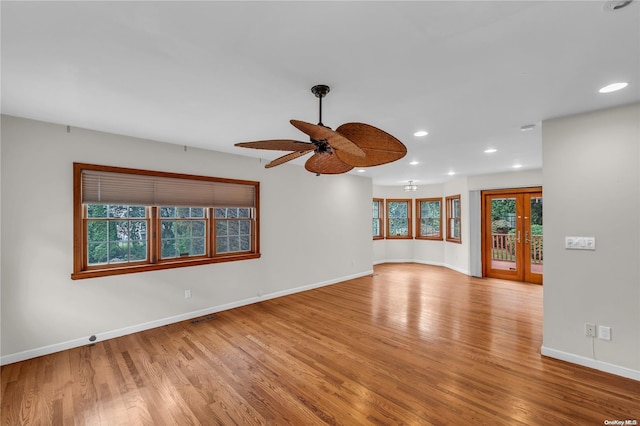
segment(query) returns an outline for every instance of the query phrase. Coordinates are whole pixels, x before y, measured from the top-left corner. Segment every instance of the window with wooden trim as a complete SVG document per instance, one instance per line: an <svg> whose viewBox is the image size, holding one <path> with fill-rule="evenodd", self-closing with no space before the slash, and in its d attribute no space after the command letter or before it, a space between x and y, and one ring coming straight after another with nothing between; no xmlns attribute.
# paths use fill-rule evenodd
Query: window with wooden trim
<svg viewBox="0 0 640 426"><path fill-rule="evenodd" d="M446 196L446 203L447 227L446 236L446 241L458 243L461 243L461 205L460 194L452 196Z"/></svg>
<svg viewBox="0 0 640 426"><path fill-rule="evenodd" d="M203 256L207 254L206 248L207 246L207 209L200 207L172 206L162 206L159 208L160 238L160 260L178 258Z"/></svg>
<svg viewBox="0 0 640 426"><path fill-rule="evenodd" d="M416 239L442 240L442 198L424 198L422 199L416 199Z"/></svg>
<svg viewBox="0 0 640 426"><path fill-rule="evenodd" d="M214 211L215 218L216 254L245 252L251 250L251 211L247 208L215 208Z"/></svg>
<svg viewBox="0 0 640 426"><path fill-rule="evenodd" d="M384 227L383 223L384 211L384 199L375 198L373 199L372 218L372 231L373 239L384 239Z"/></svg>
<svg viewBox="0 0 640 426"><path fill-rule="evenodd" d="M116 205L102 204L86 204L82 206L84 219L83 227L86 235L86 266L91 267L102 265L131 264L135 263L146 262L149 257L148 248L149 213L145 206Z"/></svg>
<svg viewBox="0 0 640 426"><path fill-rule="evenodd" d="M74 163L74 269L71 278L76 279L197 265L227 261L259 258L259 182L85 164Z"/></svg>
<svg viewBox="0 0 640 426"><path fill-rule="evenodd" d="M386 199L386 238L391 239L408 239L412 238L412 224L411 219L412 199Z"/></svg>

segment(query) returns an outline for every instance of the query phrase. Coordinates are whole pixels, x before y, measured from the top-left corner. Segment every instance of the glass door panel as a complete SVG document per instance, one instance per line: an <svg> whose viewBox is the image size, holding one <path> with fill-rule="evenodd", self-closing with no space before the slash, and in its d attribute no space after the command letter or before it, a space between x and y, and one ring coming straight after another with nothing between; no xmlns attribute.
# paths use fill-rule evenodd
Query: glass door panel
<svg viewBox="0 0 640 426"><path fill-rule="evenodd" d="M525 228L525 241L526 247L525 258L525 282L542 283L543 267L543 211L542 192L538 193L531 193L525 194L525 205L526 209L524 218Z"/></svg>
<svg viewBox="0 0 640 426"><path fill-rule="evenodd" d="M516 203L517 201L515 197L507 198L496 198L491 198L491 268L499 270L513 271L517 271L516 222Z"/></svg>
<svg viewBox="0 0 640 426"><path fill-rule="evenodd" d="M483 275L496 278L508 279L542 284L543 264L542 221L542 193L540 188L517 190L483 191Z"/></svg>

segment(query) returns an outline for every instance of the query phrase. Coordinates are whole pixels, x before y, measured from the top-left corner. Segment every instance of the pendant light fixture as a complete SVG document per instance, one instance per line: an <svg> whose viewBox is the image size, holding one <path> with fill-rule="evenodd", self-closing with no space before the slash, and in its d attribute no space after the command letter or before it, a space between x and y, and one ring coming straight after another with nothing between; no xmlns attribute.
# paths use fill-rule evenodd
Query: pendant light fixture
<svg viewBox="0 0 640 426"><path fill-rule="evenodd" d="M404 190L407 192L413 192L417 191L418 187L417 186L412 184L413 181L410 180L408 185L406 185L404 186Z"/></svg>

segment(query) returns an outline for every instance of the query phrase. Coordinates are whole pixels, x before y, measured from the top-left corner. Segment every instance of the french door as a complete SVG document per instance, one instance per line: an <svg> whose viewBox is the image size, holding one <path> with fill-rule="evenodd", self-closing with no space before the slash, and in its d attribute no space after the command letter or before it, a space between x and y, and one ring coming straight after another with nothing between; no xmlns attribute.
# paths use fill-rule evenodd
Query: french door
<svg viewBox="0 0 640 426"><path fill-rule="evenodd" d="M482 191L483 268L483 276L506 279L542 284L543 279L542 194L542 187L533 188L506 190Z"/></svg>

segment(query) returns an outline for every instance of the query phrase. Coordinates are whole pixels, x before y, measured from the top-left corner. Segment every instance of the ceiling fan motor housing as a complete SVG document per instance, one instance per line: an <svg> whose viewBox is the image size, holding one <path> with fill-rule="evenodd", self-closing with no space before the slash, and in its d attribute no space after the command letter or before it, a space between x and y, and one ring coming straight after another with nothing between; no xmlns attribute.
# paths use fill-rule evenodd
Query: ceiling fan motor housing
<svg viewBox="0 0 640 426"><path fill-rule="evenodd" d="M311 88L311 91L316 97L321 98L325 96L330 92L330 88L328 85L324 85L320 84L321 85L316 85Z"/></svg>

